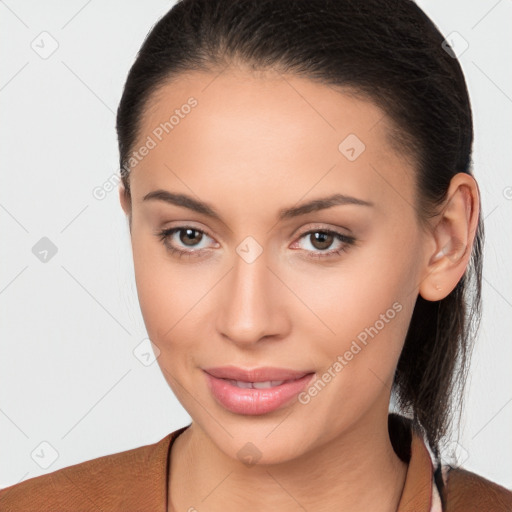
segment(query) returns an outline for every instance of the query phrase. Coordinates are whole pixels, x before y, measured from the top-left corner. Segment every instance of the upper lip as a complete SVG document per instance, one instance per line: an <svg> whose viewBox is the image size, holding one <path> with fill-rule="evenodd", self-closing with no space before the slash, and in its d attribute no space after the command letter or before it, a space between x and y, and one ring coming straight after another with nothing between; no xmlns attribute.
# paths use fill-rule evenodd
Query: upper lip
<svg viewBox="0 0 512 512"><path fill-rule="evenodd" d="M245 369L233 366L224 366L222 367L215 367L202 369L207 373L217 378L228 379L246 382L256 382L296 380L308 374L313 373L312 371L297 371L292 369L269 367L262 367L250 369Z"/></svg>

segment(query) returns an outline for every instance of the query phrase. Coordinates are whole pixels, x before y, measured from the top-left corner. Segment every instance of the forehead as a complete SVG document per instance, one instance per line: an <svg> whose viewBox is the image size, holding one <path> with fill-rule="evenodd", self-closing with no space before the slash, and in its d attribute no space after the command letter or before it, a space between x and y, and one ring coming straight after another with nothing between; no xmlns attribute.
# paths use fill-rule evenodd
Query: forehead
<svg viewBox="0 0 512 512"><path fill-rule="evenodd" d="M380 125L373 135L386 135L387 117L379 107L349 88L336 87L295 76L271 71L259 73L233 69L216 72L189 72L178 76L158 89L149 99L141 120L141 135L150 133L162 123L170 120L174 113L178 115L179 119L174 118L172 130L176 142L180 135L189 135L192 130L206 143L212 135L218 144L222 139L227 143L234 139L240 142L251 139L257 135L260 145L266 142L289 143L294 138L300 137L303 144L327 136L329 141L335 141L349 130L363 137ZM196 104L191 110L186 106L194 98Z"/></svg>
<svg viewBox="0 0 512 512"><path fill-rule="evenodd" d="M348 193L365 190L374 198L398 187L407 195L411 194L412 174L409 164L394 151L389 141L389 120L383 111L372 102L356 96L348 89L344 90L298 77L271 72L260 74L231 70L207 73L194 72L181 75L163 86L150 98L141 120L139 134L134 150L146 145L152 149L136 162L130 178L142 195L151 189L179 178L199 195L208 195L208 187L224 187L225 194L237 194L239 185L248 188L258 195L287 190L289 199L298 199L316 188L325 192L335 187Z"/></svg>

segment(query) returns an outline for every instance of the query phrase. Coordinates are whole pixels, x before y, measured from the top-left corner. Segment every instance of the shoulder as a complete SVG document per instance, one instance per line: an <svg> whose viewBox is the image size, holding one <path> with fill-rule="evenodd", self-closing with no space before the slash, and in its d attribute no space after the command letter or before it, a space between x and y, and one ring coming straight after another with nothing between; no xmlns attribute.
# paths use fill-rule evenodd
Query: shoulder
<svg viewBox="0 0 512 512"><path fill-rule="evenodd" d="M446 470L445 485L446 512L451 512L462 511L466 512L479 511L508 512L512 511L512 491L477 474L459 467L452 468L448 466Z"/></svg>
<svg viewBox="0 0 512 512"><path fill-rule="evenodd" d="M167 452L172 433L157 442L125 451L104 456L63 468L47 474L38 476L0 490L0 511L48 511L111 510L115 509L128 510L125 506L137 502L140 495L145 495L145 499L158 501L166 498L160 495L165 485L160 481L166 472Z"/></svg>

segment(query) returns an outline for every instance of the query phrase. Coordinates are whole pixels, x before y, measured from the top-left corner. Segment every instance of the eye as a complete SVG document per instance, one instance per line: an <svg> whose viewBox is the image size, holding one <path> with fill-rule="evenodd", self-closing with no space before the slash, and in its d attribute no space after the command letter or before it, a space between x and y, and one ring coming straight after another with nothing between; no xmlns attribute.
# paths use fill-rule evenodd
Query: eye
<svg viewBox="0 0 512 512"><path fill-rule="evenodd" d="M210 238L205 232L194 227L190 226L180 226L173 228L165 229L158 232L157 235L161 241L169 251L172 254L178 255L180 257L184 255L189 256L197 256L198 254L203 252L204 247L197 247L196 244L200 243L205 236ZM179 243L186 247L189 247L195 250L185 250L178 248L175 245L177 237L178 239ZM178 233L180 233L178 237L173 236Z"/></svg>
<svg viewBox="0 0 512 512"><path fill-rule="evenodd" d="M355 238L344 234L340 232L328 229L315 229L305 232L300 236L299 240L306 239L313 248L318 251L307 249L308 255L305 257L312 258L327 258L339 255L348 250L350 246L355 245ZM338 247L328 251L325 251L336 242L338 243Z"/></svg>

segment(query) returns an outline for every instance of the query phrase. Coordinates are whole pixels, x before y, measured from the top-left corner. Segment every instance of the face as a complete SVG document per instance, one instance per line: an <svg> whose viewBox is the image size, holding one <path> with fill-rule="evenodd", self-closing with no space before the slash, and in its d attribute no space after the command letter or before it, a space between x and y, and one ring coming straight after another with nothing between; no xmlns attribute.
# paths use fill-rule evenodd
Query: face
<svg viewBox="0 0 512 512"><path fill-rule="evenodd" d="M255 446L261 463L286 462L350 432L370 432L377 418L387 418L391 384L416 299L424 261L425 242L414 212L414 173L411 164L393 150L388 140L389 126L383 111L372 103L327 86L296 77L276 74L258 75L233 69L220 74L192 72L163 87L148 105L134 151L146 146L130 173L131 203L122 202L131 219L131 235L138 296L148 335L159 352L158 363L168 383L193 420L193 426L217 448L235 460L249 441ZM309 374L284 403L275 402L276 387L261 391L243 411L228 407L212 392L204 369L228 365L248 370L263 367L284 368ZM183 194L210 207L197 210L175 203L170 195ZM337 195L352 199L331 203L329 207L296 209L304 204ZM230 397L259 391L231 388ZM156 191L167 191L159 195L147 196Z"/></svg>

